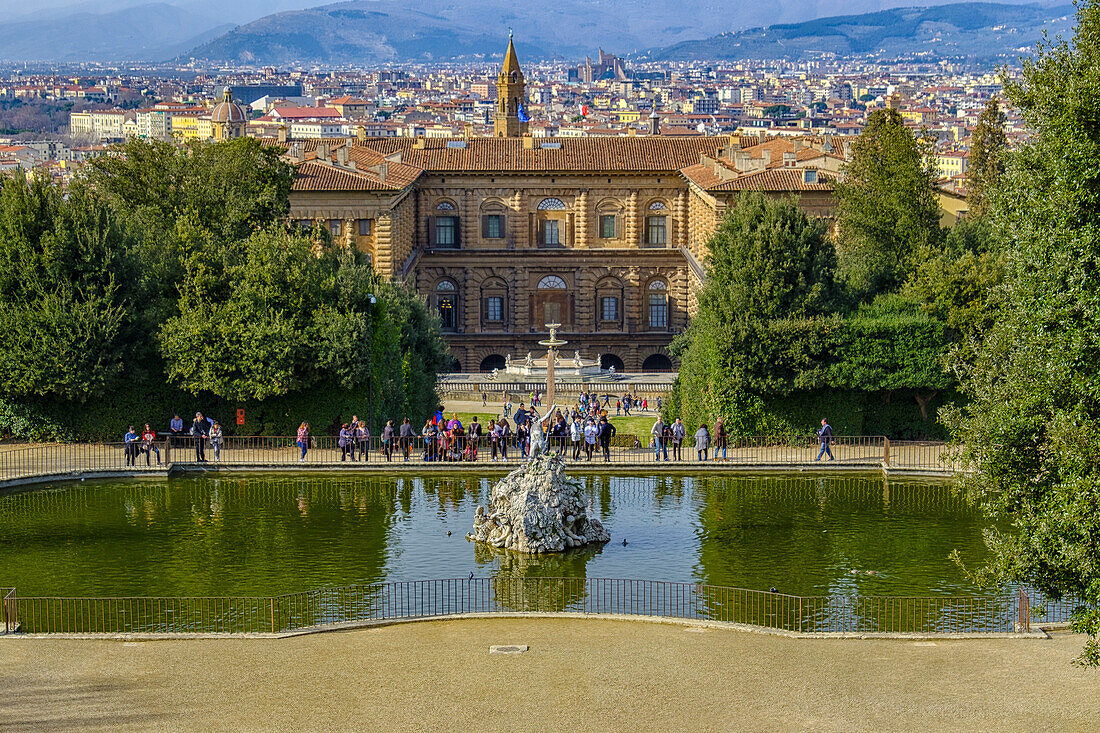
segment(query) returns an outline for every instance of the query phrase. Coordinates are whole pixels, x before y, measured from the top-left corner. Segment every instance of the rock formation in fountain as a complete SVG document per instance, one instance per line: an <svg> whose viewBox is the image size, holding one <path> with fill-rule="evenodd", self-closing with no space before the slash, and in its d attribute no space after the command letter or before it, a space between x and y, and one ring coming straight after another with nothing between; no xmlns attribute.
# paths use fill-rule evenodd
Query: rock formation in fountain
<svg viewBox="0 0 1100 733"><path fill-rule="evenodd" d="M588 515L588 506L580 483L565 474L565 462L560 457L544 453L511 472L492 488L488 508L479 506L476 511L473 532L467 535L467 539L486 543L494 547L535 554L557 552L594 543L604 543L610 541L610 535L598 520Z"/></svg>

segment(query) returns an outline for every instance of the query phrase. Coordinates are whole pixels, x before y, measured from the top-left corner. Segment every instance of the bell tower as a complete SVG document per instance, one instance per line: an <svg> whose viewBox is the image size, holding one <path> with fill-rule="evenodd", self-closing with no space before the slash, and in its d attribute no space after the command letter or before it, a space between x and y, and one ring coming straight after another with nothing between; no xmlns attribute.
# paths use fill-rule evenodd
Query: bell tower
<svg viewBox="0 0 1100 733"><path fill-rule="evenodd" d="M497 100L494 118L494 137L520 137L527 132L528 126L527 122L524 77L517 58L510 31L508 46L504 62L497 81Z"/></svg>

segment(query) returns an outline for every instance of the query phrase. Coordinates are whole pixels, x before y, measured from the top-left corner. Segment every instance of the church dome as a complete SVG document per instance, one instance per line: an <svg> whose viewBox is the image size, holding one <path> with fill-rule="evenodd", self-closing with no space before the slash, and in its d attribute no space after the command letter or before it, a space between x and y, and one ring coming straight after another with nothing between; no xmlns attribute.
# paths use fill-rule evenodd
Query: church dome
<svg viewBox="0 0 1100 733"><path fill-rule="evenodd" d="M243 107L233 101L231 90L227 86L223 93L223 101L214 107L211 114L211 121L215 123L238 123L247 122L248 117Z"/></svg>

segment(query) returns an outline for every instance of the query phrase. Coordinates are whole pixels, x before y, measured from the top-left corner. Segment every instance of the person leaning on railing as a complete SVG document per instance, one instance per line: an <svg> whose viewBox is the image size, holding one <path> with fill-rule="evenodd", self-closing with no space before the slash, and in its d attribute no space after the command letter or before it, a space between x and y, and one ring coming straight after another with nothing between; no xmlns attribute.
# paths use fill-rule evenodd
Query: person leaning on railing
<svg viewBox="0 0 1100 733"><path fill-rule="evenodd" d="M655 458L657 461L661 460L661 453L663 449L664 461L668 462L668 454L666 433L668 432L668 428L664 423L661 417L658 416L651 429Z"/></svg>
<svg viewBox="0 0 1100 733"><path fill-rule="evenodd" d="M711 437L708 429L705 423L700 425L694 436L698 461L706 461Z"/></svg>
<svg viewBox="0 0 1100 733"><path fill-rule="evenodd" d="M393 445L395 438L395 431L393 419L387 421L382 433L382 451L385 458L388 462L392 460Z"/></svg>
<svg viewBox="0 0 1100 733"><path fill-rule="evenodd" d="M606 417L602 417L599 428L599 440L602 452L605 458L605 462L610 462L610 442L617 432L614 426Z"/></svg>
<svg viewBox="0 0 1100 733"><path fill-rule="evenodd" d="M409 459L412 441L416 436L415 430L412 428L410 419L406 417L400 427L399 437L404 460L406 463Z"/></svg>
<svg viewBox="0 0 1100 733"><path fill-rule="evenodd" d="M142 440L141 452L145 453L147 466L150 465L150 454L155 452L157 460L157 465L161 465L161 459L160 452L155 442L156 438L156 434L151 428L149 424L145 422L141 438Z"/></svg>
<svg viewBox="0 0 1100 733"><path fill-rule="evenodd" d="M196 453L196 460L199 462L206 462L205 453L205 441L209 431L209 426L213 421L208 418L205 418L201 412L197 412L191 426L190 431L193 440Z"/></svg>

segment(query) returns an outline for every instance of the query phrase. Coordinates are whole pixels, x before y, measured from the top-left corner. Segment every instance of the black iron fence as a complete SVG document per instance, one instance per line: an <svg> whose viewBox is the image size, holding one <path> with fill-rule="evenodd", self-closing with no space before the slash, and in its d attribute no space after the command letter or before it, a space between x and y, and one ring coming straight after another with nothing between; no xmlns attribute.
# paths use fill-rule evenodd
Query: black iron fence
<svg viewBox="0 0 1100 733"><path fill-rule="evenodd" d="M491 577L384 583L343 587L269 597L200 597L100 598L18 597L12 588L3 598L5 628L28 633L128 634L133 633L176 634L282 633L352 623L435 618L473 614L540 613L653 617L738 624L799 633L830 634L910 633L915 634L1001 633L1029 632L1032 624L1067 622L1075 604L1038 600L1023 591L1000 597L898 597L800 596L700 584L627 579L497 576Z"/></svg>
<svg viewBox="0 0 1100 733"><path fill-rule="evenodd" d="M171 464L244 465L332 465L416 463L427 465L445 463L517 464L529 456L530 444L514 435L499 438L441 434L434 437L416 436L386 440L376 437L344 441L332 436L312 436L303 442L292 436L224 437L216 439L175 436L148 443L137 441L127 444L55 444L30 446L0 452L0 481L87 471L134 471L162 469ZM548 436L548 449L573 464L584 465L652 463L663 466L817 466L825 464L870 469L884 467L946 472L955 468L944 443L891 441L881 436L835 437L825 453L814 438L770 437L732 437L722 446L711 444L701 451L690 435L680 442L646 436L619 434L606 441L574 440L570 437Z"/></svg>

